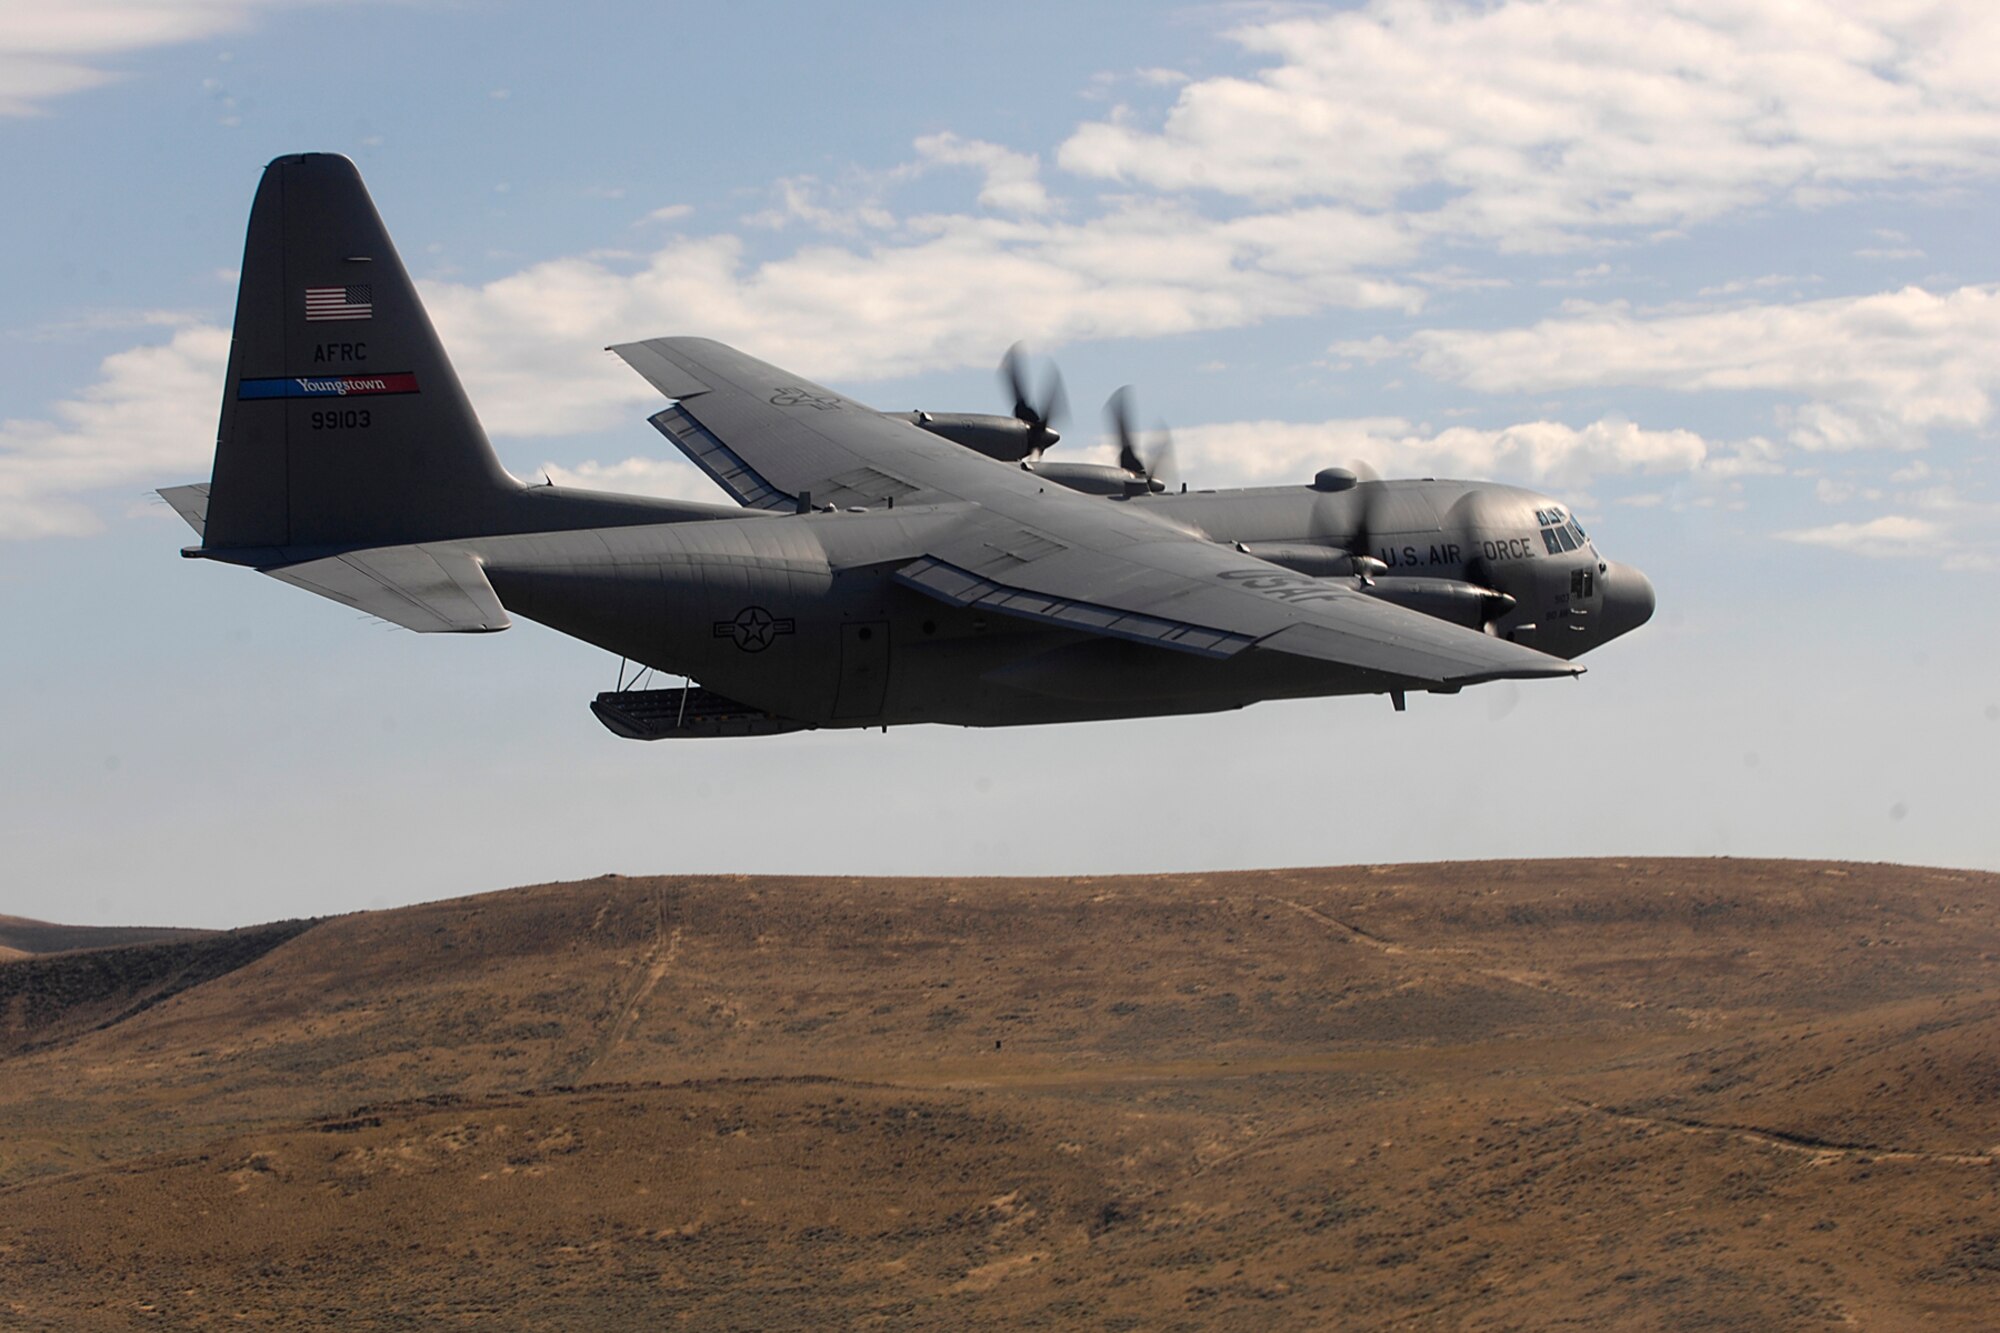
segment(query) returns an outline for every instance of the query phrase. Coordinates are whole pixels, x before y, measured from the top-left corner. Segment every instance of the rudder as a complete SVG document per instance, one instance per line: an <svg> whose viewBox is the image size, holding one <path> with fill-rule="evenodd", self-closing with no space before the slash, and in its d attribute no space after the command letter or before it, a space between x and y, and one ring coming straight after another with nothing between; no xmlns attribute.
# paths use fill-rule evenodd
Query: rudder
<svg viewBox="0 0 2000 1333"><path fill-rule="evenodd" d="M252 204L203 539L206 549L391 545L477 534L521 487L500 466L352 161L331 153L277 157L267 168Z"/></svg>

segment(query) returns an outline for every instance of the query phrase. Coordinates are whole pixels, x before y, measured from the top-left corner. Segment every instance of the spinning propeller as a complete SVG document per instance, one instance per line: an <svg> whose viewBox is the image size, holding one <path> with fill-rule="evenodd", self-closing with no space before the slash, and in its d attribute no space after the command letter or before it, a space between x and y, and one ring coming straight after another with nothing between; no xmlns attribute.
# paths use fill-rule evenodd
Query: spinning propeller
<svg viewBox="0 0 2000 1333"><path fill-rule="evenodd" d="M1051 363L1046 381L1046 387L1039 406L1031 401L1025 367L1026 357L1023 344L1017 342L1007 350L1000 367L1001 380L1013 399L1013 416L1027 426L1021 459L1029 460L1037 458L1061 437L1051 426L1057 419L1066 417L1068 410L1067 396L1059 370Z"/></svg>
<svg viewBox="0 0 2000 1333"><path fill-rule="evenodd" d="M1359 498L1360 508L1357 527L1345 546L1354 562L1355 573L1364 586L1373 584L1373 575L1387 568L1373 552L1374 538L1378 525L1378 504L1385 496L1385 491L1373 469L1357 459L1351 468L1361 478L1352 488Z"/></svg>
<svg viewBox="0 0 2000 1333"><path fill-rule="evenodd" d="M1162 490L1172 486L1175 476L1172 436L1164 424L1157 428L1148 456L1141 453L1131 427L1131 387L1123 385L1106 402L1105 413L1119 444L1119 466L1126 472L1150 484L1151 489Z"/></svg>

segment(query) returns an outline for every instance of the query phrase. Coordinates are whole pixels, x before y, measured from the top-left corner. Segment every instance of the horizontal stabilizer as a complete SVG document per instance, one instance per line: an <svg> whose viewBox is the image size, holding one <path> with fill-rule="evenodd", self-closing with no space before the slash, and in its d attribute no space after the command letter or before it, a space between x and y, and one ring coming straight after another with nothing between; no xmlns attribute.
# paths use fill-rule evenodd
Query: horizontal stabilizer
<svg viewBox="0 0 2000 1333"><path fill-rule="evenodd" d="M400 546L361 551L263 571L274 577L416 632L489 632L507 629L512 622L493 591L478 560L467 551L449 546Z"/></svg>
<svg viewBox="0 0 2000 1333"><path fill-rule="evenodd" d="M198 538L204 537L206 525L210 487L210 483L196 483L158 489L158 493L194 531Z"/></svg>

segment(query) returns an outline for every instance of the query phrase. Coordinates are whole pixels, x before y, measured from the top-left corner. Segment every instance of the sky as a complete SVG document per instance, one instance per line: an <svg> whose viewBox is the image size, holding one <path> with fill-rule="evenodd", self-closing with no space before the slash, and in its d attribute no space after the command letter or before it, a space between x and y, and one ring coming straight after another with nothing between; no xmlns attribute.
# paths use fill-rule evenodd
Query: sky
<svg viewBox="0 0 2000 1333"><path fill-rule="evenodd" d="M249 924L603 873L1086 874L1477 858L1644 855L1829 857L2000 869L1994 758L2000 749L2000 498L1993 487L1999 378L2000 10L1986 3L1608 0L1261 5L539 5L500 0L68 0L59 6L0 0L0 627L0 913L83 923ZM1062 368L1075 409L1056 457L1110 458L1097 404L1130 383L1143 419L1171 422L1181 471L1197 486L1302 483L1328 464L1523 484L1572 505L1606 556L1643 568L1659 591L1654 623L1588 657L1581 681L1489 684L1456 696L1286 701L1224 715L986 731L931 727L647 745L613 738L586 711L619 662L529 622L498 636L412 635L244 571L176 558L192 537L150 489L208 477L246 215L263 162L310 149L356 160L505 464L521 478L721 500L644 422L660 400L604 346L668 333L713 336L885 409L1006 411L993 368L1015 340Z"/></svg>

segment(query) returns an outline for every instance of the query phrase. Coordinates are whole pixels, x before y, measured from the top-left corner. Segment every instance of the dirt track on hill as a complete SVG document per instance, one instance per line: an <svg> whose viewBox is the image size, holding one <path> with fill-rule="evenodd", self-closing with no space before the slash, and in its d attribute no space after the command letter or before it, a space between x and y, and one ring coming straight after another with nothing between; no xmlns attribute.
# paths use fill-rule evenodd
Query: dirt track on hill
<svg viewBox="0 0 2000 1333"><path fill-rule="evenodd" d="M1148 878L969 880L611 877L328 920L202 973L139 1008L17 999L14 1055L0 1058L0 1326L74 1328L233 1322L290 1327L969 1327L1989 1327L2000 1302L2000 875L1795 862L1627 860L1366 867Z"/></svg>

